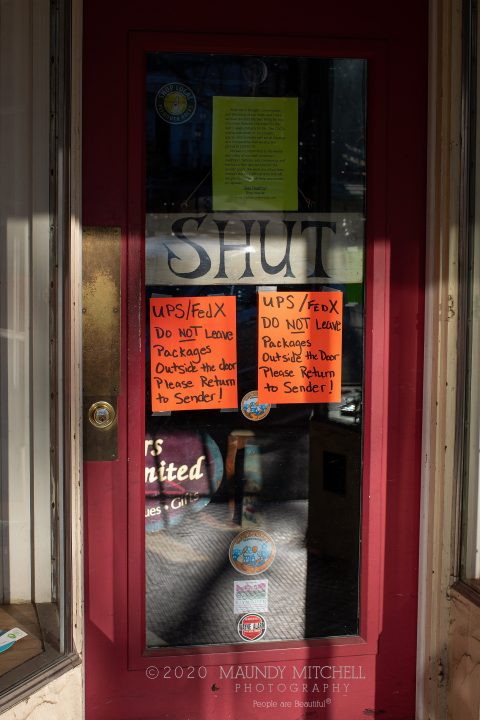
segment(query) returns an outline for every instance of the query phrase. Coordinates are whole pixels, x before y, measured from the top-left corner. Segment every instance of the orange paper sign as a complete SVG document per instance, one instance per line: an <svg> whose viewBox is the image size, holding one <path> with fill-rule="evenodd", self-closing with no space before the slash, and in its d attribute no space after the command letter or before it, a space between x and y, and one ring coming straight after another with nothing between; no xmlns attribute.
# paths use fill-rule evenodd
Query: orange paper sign
<svg viewBox="0 0 480 720"><path fill-rule="evenodd" d="M229 408L237 408L236 302L235 296L214 296L208 297L154 298L150 300L152 412Z"/></svg>
<svg viewBox="0 0 480 720"><path fill-rule="evenodd" d="M258 339L258 398L260 402L275 403L308 403L339 402L341 398L342 307L342 293L330 292L259 292Z"/></svg>

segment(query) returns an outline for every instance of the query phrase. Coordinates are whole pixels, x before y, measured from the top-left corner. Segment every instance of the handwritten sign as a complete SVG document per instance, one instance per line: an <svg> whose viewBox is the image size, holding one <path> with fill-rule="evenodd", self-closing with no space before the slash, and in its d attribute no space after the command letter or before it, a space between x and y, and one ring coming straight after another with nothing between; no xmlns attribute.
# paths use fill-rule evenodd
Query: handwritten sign
<svg viewBox="0 0 480 720"><path fill-rule="evenodd" d="M325 292L259 292L258 341L258 396L260 402L277 403L308 403L339 402L341 398L342 307L342 293L333 291Z"/></svg>
<svg viewBox="0 0 480 720"><path fill-rule="evenodd" d="M230 408L237 408L236 302L235 296L212 296L207 297L155 298L150 299L151 366L152 412Z"/></svg>

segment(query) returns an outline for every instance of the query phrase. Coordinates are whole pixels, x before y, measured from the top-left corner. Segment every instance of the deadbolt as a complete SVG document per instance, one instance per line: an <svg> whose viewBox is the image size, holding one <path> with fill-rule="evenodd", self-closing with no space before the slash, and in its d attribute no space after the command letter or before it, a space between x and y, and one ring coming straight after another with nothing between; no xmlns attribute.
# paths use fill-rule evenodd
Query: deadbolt
<svg viewBox="0 0 480 720"><path fill-rule="evenodd" d="M88 417L91 424L98 429L107 429L111 427L115 421L116 417L116 413L114 408L108 401L99 401L92 404L89 409Z"/></svg>

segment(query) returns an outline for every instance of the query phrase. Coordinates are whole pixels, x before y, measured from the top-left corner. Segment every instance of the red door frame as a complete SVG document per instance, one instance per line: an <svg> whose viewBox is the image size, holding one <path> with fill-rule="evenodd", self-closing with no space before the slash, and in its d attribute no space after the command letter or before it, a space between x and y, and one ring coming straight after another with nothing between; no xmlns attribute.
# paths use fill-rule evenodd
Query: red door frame
<svg viewBox="0 0 480 720"><path fill-rule="evenodd" d="M378 101L385 93L385 55L381 44L322 41L320 53L317 42L284 38L267 39L250 35L247 46L244 39L233 36L216 37L133 33L130 38L129 129L128 257L129 337L128 351L129 423L129 462L131 476L128 485L128 505L129 509L128 542L129 566L134 571L129 576L129 669L146 670L153 656L162 657L162 662L173 655L171 649L144 653L145 623L145 532L143 520L144 494L144 406L137 400L143 393L145 373L145 348L137 340L145 337L145 321L144 301L138 308L139 281L144 285L144 231L145 213L142 189L145 184L145 122L144 105L146 52L159 51L208 53L214 46L217 53L307 55L330 57L359 57L368 59L369 94L368 99L368 171L373 177L368 191L372 199L367 210L367 244L374 250L367 254L366 337L371 338L366 345L365 372L365 439L363 457L364 476L362 526L369 529L362 538L362 566L368 582L361 582L361 609L359 637L325 639L303 643L275 643L275 653L279 661L327 656L351 655L353 645L357 655L376 653L379 625L379 603L378 584L383 521L381 516L384 469L384 444L370 441L370 427L380 428L383 435L385 421L384 398L386 343L385 310L388 306L388 280L386 276L384 196L385 178L385 119L382 115L383 103ZM250 646L218 647L217 653L248 654L248 662L259 662L259 653L270 644L256 643L254 652ZM182 662L194 663L199 653L203 664L217 661L210 647L181 650ZM372 377L378 379L373 393ZM374 293L378 293L378 302L374 302Z"/></svg>
<svg viewBox="0 0 480 720"><path fill-rule="evenodd" d="M120 225L123 231L122 312L123 359L122 392L119 401L119 461L85 464L86 632L87 718L186 718L192 710L190 689L197 694L195 717L253 717L252 698L213 691L202 681L152 681L144 674L148 666L184 665L215 667L219 664L321 663L362 665L371 682L360 684L354 695L340 697L319 716L334 720L358 716L366 709L385 710L392 719L413 716L418 520L422 328L422 254L424 223L424 126L425 106L421 96L425 74L425 58L416 82L397 84L403 75L387 41L334 41L302 36L202 35L129 33L138 17L148 18L151 8L148 3L138 9L139 15L114 19L114 40L101 54L99 29L108 19L86 2L84 222L91 225ZM144 638L143 413L144 354L142 327L143 251L143 59L145 50L212 51L250 52L366 57L369 61L368 132L368 206L367 299L363 529L360 637L309 642L222 648L214 655L211 648L168 650L144 656ZM406 111L405 101L409 92L420 108L417 119ZM421 53L406 53L405 72L412 68ZM109 75L114 90L107 99L103 83ZM278 709L263 709L262 718L278 717ZM412 338L411 317L420 318ZM396 159L396 176L386 176ZM403 673L396 673L400 656Z"/></svg>

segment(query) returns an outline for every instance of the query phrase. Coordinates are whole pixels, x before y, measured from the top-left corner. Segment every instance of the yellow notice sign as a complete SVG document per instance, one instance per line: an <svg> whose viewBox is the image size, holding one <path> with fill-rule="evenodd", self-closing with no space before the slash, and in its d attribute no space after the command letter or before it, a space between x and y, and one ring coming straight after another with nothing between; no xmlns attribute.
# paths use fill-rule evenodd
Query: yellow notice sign
<svg viewBox="0 0 480 720"><path fill-rule="evenodd" d="M298 98L234 97L217 97L213 98L212 170L213 178L213 211L227 210L293 211L298 209Z"/></svg>

